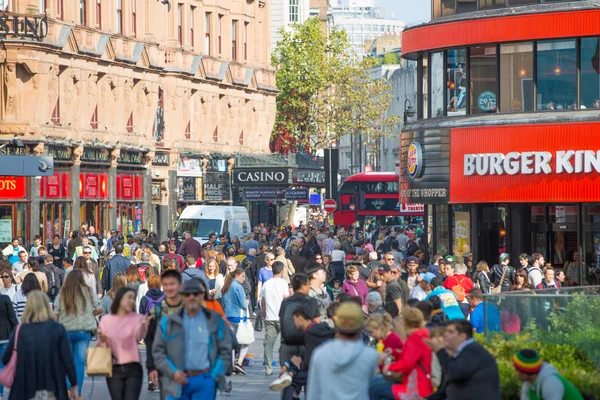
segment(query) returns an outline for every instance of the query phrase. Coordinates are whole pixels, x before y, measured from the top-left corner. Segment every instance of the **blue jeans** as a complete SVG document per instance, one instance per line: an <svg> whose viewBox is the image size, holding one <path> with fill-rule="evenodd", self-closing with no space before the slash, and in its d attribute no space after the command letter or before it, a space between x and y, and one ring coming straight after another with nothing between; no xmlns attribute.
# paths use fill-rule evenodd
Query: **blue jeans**
<svg viewBox="0 0 600 400"><path fill-rule="evenodd" d="M369 394L370 400L394 400L395 398L392 389L394 382L390 380L385 379L381 374L377 374L371 382L369 389Z"/></svg>
<svg viewBox="0 0 600 400"><path fill-rule="evenodd" d="M73 354L76 371L78 390L79 391L78 395L81 396L85 373L86 354L90 343L92 333L84 331L69 331L68 333L71 350ZM71 389L71 385L67 377L67 389Z"/></svg>
<svg viewBox="0 0 600 400"><path fill-rule="evenodd" d="M212 400L216 399L216 382L211 378L210 373L204 373L204 374L188 377L188 383L182 387L182 393L181 397L177 398L171 396L167 396L167 400Z"/></svg>
<svg viewBox="0 0 600 400"><path fill-rule="evenodd" d="M6 342L5 344L0 344L0 371L4 366L1 359L4 353L7 346ZM3 396L4 394L4 388L1 384L0 386L0 396Z"/></svg>

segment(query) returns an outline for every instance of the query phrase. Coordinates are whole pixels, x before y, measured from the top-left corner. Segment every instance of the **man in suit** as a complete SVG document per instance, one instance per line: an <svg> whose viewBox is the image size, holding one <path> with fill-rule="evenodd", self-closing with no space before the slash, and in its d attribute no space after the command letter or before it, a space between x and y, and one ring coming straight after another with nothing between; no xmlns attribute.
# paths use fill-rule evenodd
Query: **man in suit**
<svg viewBox="0 0 600 400"><path fill-rule="evenodd" d="M473 339L473 326L466 320L453 320L449 322L442 338L424 339L431 348L437 354L443 373L442 386L433 396L438 394L443 390L446 396L445 400L454 400L475 399L480 397L482 393L486 394L486 400L500 400L500 391L499 370L495 359L487 350Z"/></svg>

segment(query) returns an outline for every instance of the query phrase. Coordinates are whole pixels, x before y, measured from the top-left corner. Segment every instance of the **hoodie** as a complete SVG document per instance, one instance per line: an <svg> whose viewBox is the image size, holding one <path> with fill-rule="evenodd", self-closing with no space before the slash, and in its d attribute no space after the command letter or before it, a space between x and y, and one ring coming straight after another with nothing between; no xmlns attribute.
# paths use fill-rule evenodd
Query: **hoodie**
<svg viewBox="0 0 600 400"><path fill-rule="evenodd" d="M360 339L355 341L339 339L334 339L316 348L312 355L308 374L306 398L310 400L328 400L333 399L356 400L369 399L369 385L375 374L379 361L377 351L371 347L367 347ZM336 357L331 357L332 353Z"/></svg>
<svg viewBox="0 0 600 400"><path fill-rule="evenodd" d="M429 337L429 332L427 328L422 328L411 333L407 338L400 356L389 368L390 371L401 373L407 377L416 369L417 375L417 386L419 397L426 397L433 393L431 381L428 377L431 373L432 352L428 345L422 340ZM400 393L407 393L408 387L408 379L405 379L401 384L393 385L393 391L396 396Z"/></svg>
<svg viewBox="0 0 600 400"><path fill-rule="evenodd" d="M164 296L164 294L160 289L156 288L153 288L148 290L145 296L141 298L138 312L141 314L145 314L146 309L150 299L156 300Z"/></svg>
<svg viewBox="0 0 600 400"><path fill-rule="evenodd" d="M313 322L308 328L305 333L305 355L302 364L302 370L308 370L310 362L311 357L314 350L319 346L328 340L333 339L335 331L326 322L318 323L318 324Z"/></svg>
<svg viewBox="0 0 600 400"><path fill-rule="evenodd" d="M534 383L523 382L521 392L521 400L531 400L535 399L554 400L561 400L565 399L572 400L584 400L579 391L568 381L558 374L557 369L551 364L544 362L540 371Z"/></svg>

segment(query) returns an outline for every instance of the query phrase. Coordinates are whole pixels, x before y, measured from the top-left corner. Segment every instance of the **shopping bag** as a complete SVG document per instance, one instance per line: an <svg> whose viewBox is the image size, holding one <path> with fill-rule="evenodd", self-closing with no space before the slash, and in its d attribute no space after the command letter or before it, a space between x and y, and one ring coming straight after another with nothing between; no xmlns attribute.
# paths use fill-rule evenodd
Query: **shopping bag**
<svg viewBox="0 0 600 400"><path fill-rule="evenodd" d="M87 358L86 362L87 366L87 372L88 376L92 377L96 376L105 377L112 377L112 352L110 348L106 347L94 347L92 348L88 348L87 353Z"/></svg>

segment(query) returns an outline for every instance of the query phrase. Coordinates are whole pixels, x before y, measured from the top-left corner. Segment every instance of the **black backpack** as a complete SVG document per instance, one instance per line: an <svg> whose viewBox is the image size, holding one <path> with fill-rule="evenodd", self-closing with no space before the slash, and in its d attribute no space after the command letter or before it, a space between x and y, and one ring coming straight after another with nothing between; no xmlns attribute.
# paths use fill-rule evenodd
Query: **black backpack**
<svg viewBox="0 0 600 400"><path fill-rule="evenodd" d="M281 320L281 336L286 345L304 345L304 339L305 333L303 330L296 328L292 313L299 308L308 306L312 298L308 296L303 297L295 300L285 299L282 304L283 310L283 314Z"/></svg>
<svg viewBox="0 0 600 400"><path fill-rule="evenodd" d="M46 274L48 283L48 290L47 294L52 297L55 297L59 293L61 284L61 280L60 275L57 271L54 266L50 266L43 269L45 274Z"/></svg>

